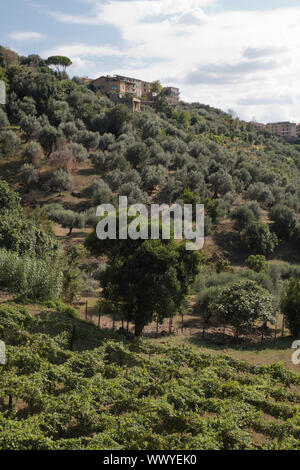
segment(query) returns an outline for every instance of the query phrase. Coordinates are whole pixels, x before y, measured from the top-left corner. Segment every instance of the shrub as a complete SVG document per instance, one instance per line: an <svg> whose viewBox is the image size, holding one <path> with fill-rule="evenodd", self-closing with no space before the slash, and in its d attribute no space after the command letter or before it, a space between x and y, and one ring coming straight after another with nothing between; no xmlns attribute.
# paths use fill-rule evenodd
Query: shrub
<svg viewBox="0 0 300 470"><path fill-rule="evenodd" d="M30 116L24 115L22 119L20 121L20 126L23 131L28 139L32 138L36 138L39 134L41 130L41 126L39 122L36 117L29 115Z"/></svg>
<svg viewBox="0 0 300 470"><path fill-rule="evenodd" d="M41 131L39 135L39 142L42 146L47 154L49 156L54 149L58 138L61 136L60 132L53 127L49 125L46 125Z"/></svg>
<svg viewBox="0 0 300 470"><path fill-rule="evenodd" d="M149 152L148 148L147 147L144 143L135 143L128 147L126 154L126 158L135 168L145 160L148 158Z"/></svg>
<svg viewBox="0 0 300 470"><path fill-rule="evenodd" d="M3 127L8 127L10 125L7 115L4 111L4 110L1 109L1 106L0 108L0 128Z"/></svg>
<svg viewBox="0 0 300 470"><path fill-rule="evenodd" d="M87 161L89 157L88 153L86 149L83 145L76 143L71 143L70 146L70 148L74 156L79 163L82 163Z"/></svg>
<svg viewBox="0 0 300 470"><path fill-rule="evenodd" d="M279 204L272 208L270 215L271 220L274 221L273 228L277 236L282 239L288 240L292 238L295 232L297 221L293 212L289 207Z"/></svg>
<svg viewBox="0 0 300 470"><path fill-rule="evenodd" d="M113 134L107 133L100 137L99 146L100 149L102 150L106 150L110 147L109 146L115 143L115 137Z"/></svg>
<svg viewBox="0 0 300 470"><path fill-rule="evenodd" d="M247 258L246 263L247 267L252 270L258 273L261 272L268 270L269 268L268 264L266 260L265 256L261 255L251 255Z"/></svg>
<svg viewBox="0 0 300 470"><path fill-rule="evenodd" d="M230 215L230 218L235 221L235 228L240 232L251 223L254 219L254 215L250 208L246 206L240 206L233 210Z"/></svg>
<svg viewBox="0 0 300 470"><path fill-rule="evenodd" d="M77 142L80 143L89 151L92 149L96 149L99 145L100 137L99 133L95 132L84 131L80 131L77 136Z"/></svg>
<svg viewBox="0 0 300 470"><path fill-rule="evenodd" d="M6 156L10 156L14 155L21 143L21 141L17 135L12 131L5 131L0 134L0 147L2 154Z"/></svg>
<svg viewBox="0 0 300 470"><path fill-rule="evenodd" d="M52 264L49 270L49 262L44 260L26 256L21 258L17 253L10 252L3 248L0 251L0 289L6 289L12 293L19 294L33 300L56 300L60 294L62 286L62 273L58 264Z"/></svg>
<svg viewBox="0 0 300 470"><path fill-rule="evenodd" d="M259 319L265 322L274 320L274 311L273 300L271 296L268 292L253 281L243 281L232 285L224 289L218 296L216 300L210 305L210 309L216 313L221 324L229 324L235 327L236 331L237 335L240 328L246 326L251 326Z"/></svg>
<svg viewBox="0 0 300 470"><path fill-rule="evenodd" d="M21 168L19 174L19 180L24 183L27 188L28 188L35 184L39 181L39 176L35 168L32 164L25 163Z"/></svg>
<svg viewBox="0 0 300 470"><path fill-rule="evenodd" d="M281 310L287 320L288 326L291 332L294 337L299 337L300 333L300 313L299 309L300 301L300 279L291 279L288 285L286 292L283 294L281 302Z"/></svg>
<svg viewBox="0 0 300 470"><path fill-rule="evenodd" d="M72 180L70 176L67 172L62 169L57 169L54 173L52 177L49 181L49 186L52 191L57 192L61 192L65 190L66 191L72 189Z"/></svg>
<svg viewBox="0 0 300 470"><path fill-rule="evenodd" d="M252 254L259 254L267 256L273 253L274 249L278 244L278 240L276 234L270 232L268 225L261 222L251 222L242 234L242 240Z"/></svg>
<svg viewBox="0 0 300 470"><path fill-rule="evenodd" d="M94 182L92 188L93 191L91 201L91 205L95 206L106 203L111 203L113 195L111 190L107 183L102 180L103 179L99 179L95 181Z"/></svg>
<svg viewBox="0 0 300 470"><path fill-rule="evenodd" d="M37 162L41 159L43 155L43 151L41 145L37 142L29 142L24 148L22 152L22 158L25 163L33 163Z"/></svg>

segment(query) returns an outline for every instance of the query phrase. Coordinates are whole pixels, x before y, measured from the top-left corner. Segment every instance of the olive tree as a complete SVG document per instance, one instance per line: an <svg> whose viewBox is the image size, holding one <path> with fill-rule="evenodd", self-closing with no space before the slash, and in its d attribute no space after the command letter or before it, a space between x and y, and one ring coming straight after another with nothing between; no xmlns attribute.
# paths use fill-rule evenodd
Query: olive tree
<svg viewBox="0 0 300 470"><path fill-rule="evenodd" d="M232 325L235 329L237 338L241 328L253 326L259 320L265 324L267 321L273 322L275 318L273 299L270 293L253 281L243 281L235 283L224 289L219 293L215 301L210 305L210 309L215 313L220 323L224 325Z"/></svg>
<svg viewBox="0 0 300 470"><path fill-rule="evenodd" d="M268 225L258 221L254 221L249 224L246 228L242 234L242 240L248 249L252 254L259 254L267 256L273 253L274 250L278 244L278 239L275 233L270 232Z"/></svg>

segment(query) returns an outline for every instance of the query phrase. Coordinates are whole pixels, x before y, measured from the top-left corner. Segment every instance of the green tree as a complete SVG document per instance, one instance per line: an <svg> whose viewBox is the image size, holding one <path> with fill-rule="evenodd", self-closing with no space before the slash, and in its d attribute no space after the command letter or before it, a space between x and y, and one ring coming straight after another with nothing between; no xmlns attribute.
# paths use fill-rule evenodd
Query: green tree
<svg viewBox="0 0 300 470"><path fill-rule="evenodd" d="M235 228L240 232L244 229L253 221L254 221L254 215L252 211L246 206L240 206L231 212L230 217L231 219L235 221Z"/></svg>
<svg viewBox="0 0 300 470"><path fill-rule="evenodd" d="M44 127L41 131L39 135L39 142L47 153L48 157L54 149L58 138L60 137L60 132L58 131L53 127L49 125Z"/></svg>
<svg viewBox="0 0 300 470"><path fill-rule="evenodd" d="M248 268L258 273L266 271L270 268L266 260L265 256L261 255L250 255L246 260L246 264Z"/></svg>
<svg viewBox="0 0 300 470"><path fill-rule="evenodd" d="M46 60L47 65L54 67L57 72L57 73L66 72L66 69L72 65L72 61L68 57L62 56L51 56Z"/></svg>
<svg viewBox="0 0 300 470"><path fill-rule="evenodd" d="M297 224L297 220L292 210L288 207L282 204L278 204L271 209L270 216L271 219L274 223L273 228L277 236L281 239L288 240L292 238L295 232Z"/></svg>
<svg viewBox="0 0 300 470"><path fill-rule="evenodd" d="M149 152L147 146L143 143L135 143L128 147L126 154L127 159L133 166L135 168L140 164L148 158Z"/></svg>
<svg viewBox="0 0 300 470"><path fill-rule="evenodd" d="M286 290L283 295L281 301L281 310L287 321L291 334L295 337L299 337L300 333L300 308L299 310L300 302L300 279L291 279Z"/></svg>
<svg viewBox="0 0 300 470"><path fill-rule="evenodd" d="M267 290L261 287L255 281L244 281L235 283L220 292L215 302L209 307L217 316L220 323L225 325L228 324L233 326L236 331L236 336L238 336L239 330L243 327L253 326L257 320L261 320L264 324L268 321L274 322L274 308L272 296Z"/></svg>
<svg viewBox="0 0 300 470"><path fill-rule="evenodd" d="M152 321L155 315L161 322L164 318L174 316L180 309L198 273L199 267L199 252L186 251L184 244L178 245L172 240L164 242L160 240L147 240L135 249L129 257L119 256L114 261L102 275L101 284L103 288L102 294L105 300L128 321L135 323L135 336L140 336L144 327Z"/></svg>
<svg viewBox="0 0 300 470"><path fill-rule="evenodd" d="M21 168L19 174L19 180L24 183L24 184L28 190L31 186L36 184L39 180L39 176L35 168L32 164L25 163Z"/></svg>
<svg viewBox="0 0 300 470"><path fill-rule="evenodd" d="M67 172L62 169L57 169L54 173L52 177L49 181L49 187L50 187L52 191L61 193L62 191L66 191L72 189L72 180L70 176Z"/></svg>
<svg viewBox="0 0 300 470"><path fill-rule="evenodd" d="M158 80L151 83L151 89L150 87L151 93L157 93L155 94L160 95L162 93L163 89L163 87L160 81Z"/></svg>
<svg viewBox="0 0 300 470"><path fill-rule="evenodd" d="M0 136L0 148L2 153L6 156L11 156L15 154L17 150L21 143L21 141L19 138L14 132L9 130L10 131L3 132Z"/></svg>
<svg viewBox="0 0 300 470"><path fill-rule="evenodd" d="M214 173L209 177L209 181L212 186L212 188L214 191L214 197L217 198L219 194L224 195L229 192L233 190L232 178L229 174L222 170L218 170L218 171Z"/></svg>
<svg viewBox="0 0 300 470"><path fill-rule="evenodd" d="M122 129L125 123L131 120L132 114L127 106L123 105L124 104L120 104L113 107L106 112L107 124L107 132L112 134L118 136L122 133Z"/></svg>
<svg viewBox="0 0 300 470"><path fill-rule="evenodd" d="M250 223L242 234L242 239L245 244L251 253L264 255L266 256L272 254L275 248L278 244L278 240L276 234L270 232L268 225L261 222L255 222Z"/></svg>
<svg viewBox="0 0 300 470"><path fill-rule="evenodd" d="M0 178L0 214L1 214L13 211L20 211L21 207L20 202L20 196L12 189L11 189L9 185L4 179Z"/></svg>

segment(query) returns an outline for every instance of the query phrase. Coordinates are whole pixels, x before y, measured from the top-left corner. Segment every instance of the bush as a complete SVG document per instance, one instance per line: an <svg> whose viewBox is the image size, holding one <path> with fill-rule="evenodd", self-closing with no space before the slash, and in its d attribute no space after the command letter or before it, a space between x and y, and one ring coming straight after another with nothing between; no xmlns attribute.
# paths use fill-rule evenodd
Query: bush
<svg viewBox="0 0 300 470"><path fill-rule="evenodd" d="M33 185L39 182L39 176L34 166L31 164L25 163L21 168L19 174L19 178L20 182L23 182L26 187L29 188Z"/></svg>
<svg viewBox="0 0 300 470"><path fill-rule="evenodd" d="M49 156L54 149L58 138L62 135L61 134L56 128L49 125L46 125L41 131L39 135L39 142L42 146L47 154Z"/></svg>
<svg viewBox="0 0 300 470"><path fill-rule="evenodd" d="M49 186L52 191L56 192L60 192L70 190L72 189L72 180L70 176L67 172L62 169L57 169L54 173L52 177L49 181Z"/></svg>
<svg viewBox="0 0 300 470"><path fill-rule="evenodd" d="M37 142L29 142L24 148L22 152L22 160L26 163L33 163L37 162L41 159L43 155L43 151L41 145Z"/></svg>
<svg viewBox="0 0 300 470"><path fill-rule="evenodd" d="M283 294L281 302L281 310L287 320L288 326L291 332L294 337L299 337L300 333L300 312L299 308L300 302L300 279L291 279L287 288L286 292Z"/></svg>
<svg viewBox="0 0 300 470"><path fill-rule="evenodd" d="M273 228L277 236L281 239L290 240L293 236L295 232L297 224L296 218L293 212L289 207L279 204L272 208L270 215L271 220L274 221Z"/></svg>
<svg viewBox="0 0 300 470"><path fill-rule="evenodd" d="M0 178L0 214L7 213L11 211L19 210L20 208L20 197L16 192L11 189L9 185L4 179Z"/></svg>
<svg viewBox="0 0 300 470"><path fill-rule="evenodd" d="M216 300L211 304L209 308L216 313L221 324L230 324L236 328L236 332L238 335L239 328L247 326L253 326L255 322L259 319L264 322L270 321L274 321L274 311L273 300L271 296L268 292L253 281L242 281L225 288L218 296Z"/></svg>
<svg viewBox="0 0 300 470"><path fill-rule="evenodd" d="M126 154L126 158L135 168L140 164L147 159L149 155L149 151L147 147L144 143L135 143L130 146L127 150Z"/></svg>
<svg viewBox="0 0 300 470"><path fill-rule="evenodd" d="M263 206L267 208L271 207L275 203L275 199L273 194L271 190L266 184L262 183L255 183L250 186L245 196L249 199L255 200L259 202Z"/></svg>
<svg viewBox="0 0 300 470"><path fill-rule="evenodd" d="M276 234L270 232L268 225L261 222L251 222L242 234L242 240L250 252L254 254L259 254L267 256L272 254L274 250L278 244L278 240Z"/></svg>
<svg viewBox="0 0 300 470"><path fill-rule="evenodd" d="M70 146L70 148L74 156L79 163L82 163L87 161L89 157L88 153L86 149L83 145L76 143L71 143Z"/></svg>
<svg viewBox="0 0 300 470"><path fill-rule="evenodd" d="M77 136L77 142L81 144L89 151L92 149L96 149L99 145L100 137L99 133L95 132L84 131L80 131Z"/></svg>
<svg viewBox="0 0 300 470"><path fill-rule="evenodd" d="M41 126L39 122L36 117L29 115L30 116L24 115L21 120L20 122L20 126L23 131L28 139L32 138L36 138L39 134L41 130Z"/></svg>
<svg viewBox="0 0 300 470"><path fill-rule="evenodd" d="M112 202L113 195L111 190L107 183L102 180L103 179L99 179L94 181L92 188L92 193L91 204L94 206Z"/></svg>
<svg viewBox="0 0 300 470"><path fill-rule="evenodd" d="M49 262L41 259L37 259L33 257L21 257L16 253L10 252L3 248L0 251L0 288L9 290L9 292L22 295L31 300L55 300L60 296L62 285L62 273L58 264L52 264L49 270Z"/></svg>
<svg viewBox="0 0 300 470"><path fill-rule="evenodd" d="M10 125L7 115L4 111L4 110L1 109L1 106L0 108L0 128L3 127L8 127Z"/></svg>
<svg viewBox="0 0 300 470"><path fill-rule="evenodd" d="M11 156L15 154L17 150L21 143L21 141L17 135L12 131L5 131L0 134L0 148L3 155L7 156Z"/></svg>
<svg viewBox="0 0 300 470"><path fill-rule="evenodd" d="M254 219L254 215L250 208L246 206L240 206L233 210L230 215L230 218L235 221L235 228L240 232L251 223Z"/></svg>
<svg viewBox="0 0 300 470"><path fill-rule="evenodd" d="M246 263L247 267L252 270L258 273L261 272L268 270L269 268L268 264L266 260L265 256L261 255L251 255L247 258Z"/></svg>

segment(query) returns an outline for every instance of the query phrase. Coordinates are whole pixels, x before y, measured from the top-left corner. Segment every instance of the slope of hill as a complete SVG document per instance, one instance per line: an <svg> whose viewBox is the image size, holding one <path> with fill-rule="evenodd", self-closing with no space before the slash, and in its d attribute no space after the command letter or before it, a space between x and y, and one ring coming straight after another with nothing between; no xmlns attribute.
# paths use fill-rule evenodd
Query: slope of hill
<svg viewBox="0 0 300 470"><path fill-rule="evenodd" d="M0 318L8 348L10 360L0 378L0 398L3 403L0 413L0 449L5 450L65 450L76 449L99 450L202 450L299 449L299 375L289 372L279 365L256 366L225 356L213 356L198 353L189 348L171 348L138 340L133 341L116 334L105 334L93 326L72 318L67 314L48 309L33 317L23 308L12 306L0 306Z"/></svg>
<svg viewBox="0 0 300 470"><path fill-rule="evenodd" d="M98 95L80 79L54 72L35 56L31 60L0 50L0 77L7 85L7 105L0 107L0 311L0 331L8 346L8 361L0 380L0 449L250 449L255 448L290 449L299 448L299 376L278 365L254 365L229 357L201 354L195 350L199 344L212 348L234 345L251 346L255 351L263 341L281 350L278 334L300 334L299 309L300 290L299 243L300 149L266 133L258 133L252 125L206 105L182 103L174 110L159 96L154 109L144 106L142 112L133 114L124 105L115 105L105 96ZM185 254L180 244L164 243L100 245L89 234L97 223L96 206L102 203L116 204L119 195L127 196L129 203L205 204L205 245L200 257ZM169 345L160 345L162 340L133 338L134 326L136 333L154 337L176 332ZM193 349L186 348L186 338L191 332L197 340ZM99 312L102 329L96 328ZM81 320L74 308L63 303L78 307ZM94 315L88 323L90 307ZM34 317L26 313L25 303Z"/></svg>

